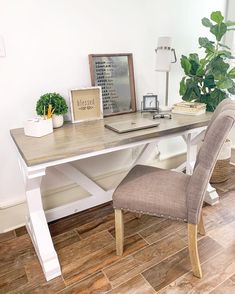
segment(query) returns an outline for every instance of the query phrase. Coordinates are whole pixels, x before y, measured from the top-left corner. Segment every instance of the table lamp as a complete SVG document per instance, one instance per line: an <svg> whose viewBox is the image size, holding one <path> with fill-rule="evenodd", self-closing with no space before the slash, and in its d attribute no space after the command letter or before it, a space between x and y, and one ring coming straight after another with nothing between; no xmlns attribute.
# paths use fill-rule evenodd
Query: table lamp
<svg viewBox="0 0 235 294"><path fill-rule="evenodd" d="M166 72L166 80L165 101L165 106L161 109L166 111L170 110L169 106L168 105L168 101L169 81L169 73L171 69L171 65L172 63L176 63L177 59L176 56L175 49L171 48L172 41L171 37L159 37L157 47L155 50L156 54L155 71L164 72Z"/></svg>

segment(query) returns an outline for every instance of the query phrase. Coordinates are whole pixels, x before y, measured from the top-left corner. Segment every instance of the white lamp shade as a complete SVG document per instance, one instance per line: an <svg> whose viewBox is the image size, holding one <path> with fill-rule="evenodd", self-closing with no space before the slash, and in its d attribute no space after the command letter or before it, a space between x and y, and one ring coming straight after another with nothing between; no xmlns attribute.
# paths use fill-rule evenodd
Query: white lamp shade
<svg viewBox="0 0 235 294"><path fill-rule="evenodd" d="M170 37L159 37L157 47L155 51L156 51L155 69L156 71L165 72L169 72L171 68L172 56L171 46L172 42L172 38Z"/></svg>

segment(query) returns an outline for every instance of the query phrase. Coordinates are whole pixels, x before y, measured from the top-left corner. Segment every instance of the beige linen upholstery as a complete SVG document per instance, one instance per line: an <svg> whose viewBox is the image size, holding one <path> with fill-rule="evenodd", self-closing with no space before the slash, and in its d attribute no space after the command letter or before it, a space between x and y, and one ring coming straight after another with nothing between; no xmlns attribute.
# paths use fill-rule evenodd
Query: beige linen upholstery
<svg viewBox="0 0 235 294"><path fill-rule="evenodd" d="M192 176L176 172L148 166L140 165L135 166L127 175L116 189L113 195L113 205L115 210L117 230L119 237L123 234L122 229L123 224L121 211L126 210L168 218L183 220L188 223L188 232L190 257L193 269L194 275L198 277L202 276L198 255L196 239L197 231L197 224L204 231L202 219L200 219L202 204L205 196L208 183L219 153L234 123L235 117L235 103L228 98L219 105L212 118L212 123L210 123L205 136L204 141L199 151ZM122 254L122 246L117 240L117 253Z"/></svg>
<svg viewBox="0 0 235 294"><path fill-rule="evenodd" d="M225 98L227 99L222 100L222 102L220 102L220 103L216 108L210 121L207 128L206 133L210 128L210 127L217 116L224 110L228 109L228 110L233 108L234 106L234 102L229 98Z"/></svg>
<svg viewBox="0 0 235 294"><path fill-rule="evenodd" d="M113 196L113 203L114 207L137 212L159 216L161 217L177 219L187 221L187 210L185 209L187 204L186 193L186 188L191 177L185 174L144 165L136 165L129 173L116 190Z"/></svg>

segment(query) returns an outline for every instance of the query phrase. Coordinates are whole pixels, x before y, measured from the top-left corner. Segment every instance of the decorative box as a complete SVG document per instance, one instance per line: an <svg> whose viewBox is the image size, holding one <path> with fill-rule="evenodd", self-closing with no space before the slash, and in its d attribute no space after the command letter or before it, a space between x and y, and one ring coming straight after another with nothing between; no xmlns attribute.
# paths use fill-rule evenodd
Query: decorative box
<svg viewBox="0 0 235 294"><path fill-rule="evenodd" d="M24 132L26 136L39 137L40 137L44 136L53 132L53 130L52 119L34 118L36 119L31 119L27 120L24 124Z"/></svg>

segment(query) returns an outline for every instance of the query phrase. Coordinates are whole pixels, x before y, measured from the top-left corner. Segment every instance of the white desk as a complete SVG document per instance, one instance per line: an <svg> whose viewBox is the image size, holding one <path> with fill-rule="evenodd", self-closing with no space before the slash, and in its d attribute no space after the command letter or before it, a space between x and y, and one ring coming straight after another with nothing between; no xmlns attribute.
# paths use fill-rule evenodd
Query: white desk
<svg viewBox="0 0 235 294"><path fill-rule="evenodd" d="M139 113L132 113L119 116L108 117L103 120L73 124L67 123L64 127L57 129L53 133L41 138L26 137L22 129L17 129L11 130L11 135L17 147L19 161L25 184L26 196L29 213L26 224L46 278L48 280L61 275L61 270L56 251L55 251L48 227L47 222L75 213L106 202L112 199L113 190L105 191L92 180L71 165L73 161L121 150L143 145L143 149L138 158L134 163L142 162L147 158L150 151L155 148L159 141L164 139L178 136L182 136L187 145L187 156L186 169L187 173L191 173L196 156L197 148L197 144L203 137L204 131L210 119L211 114L196 116L174 115L172 119L160 119L160 126L153 128L122 134L118 134L108 129L104 128L104 123L124 120L137 119L143 115ZM40 189L41 179L46 173L47 167L53 167L57 169L89 192L91 196L46 212L43 209ZM210 198L206 200L211 204L218 202L218 196L215 191L211 188ZM178 169L183 169L183 165ZM143 114L147 116L151 114Z"/></svg>

